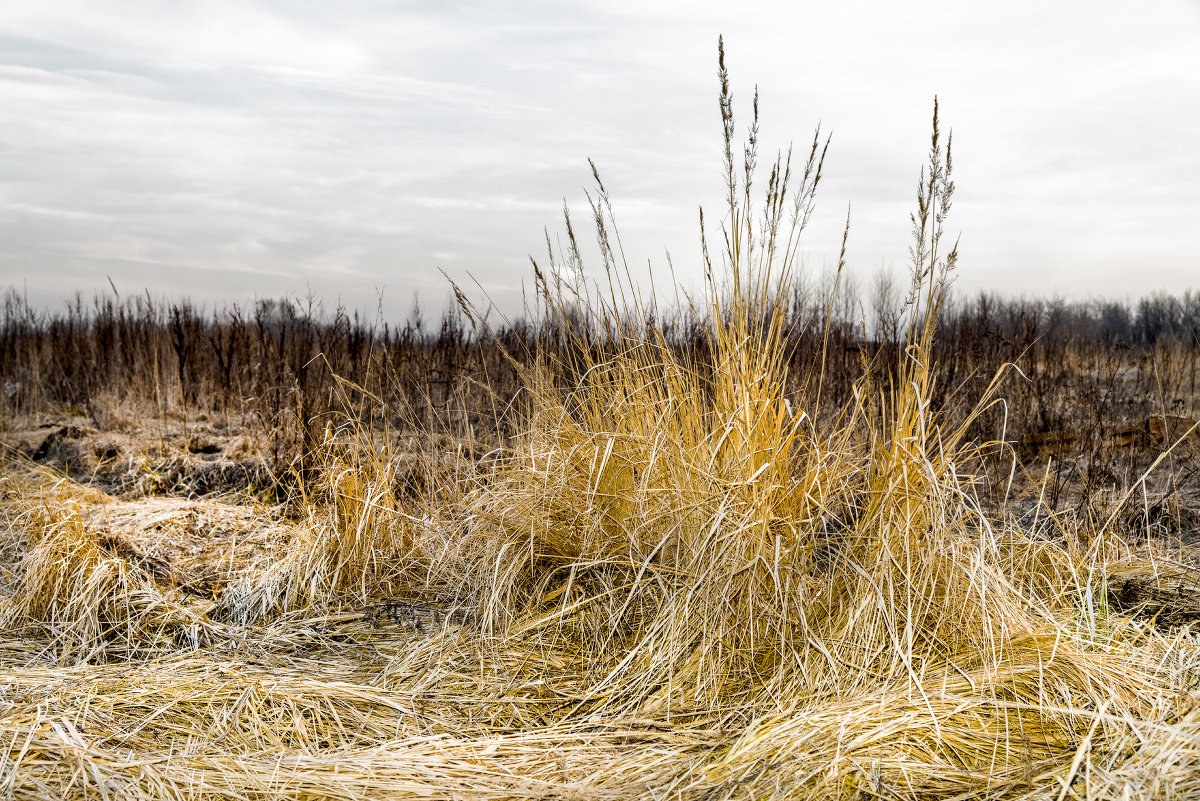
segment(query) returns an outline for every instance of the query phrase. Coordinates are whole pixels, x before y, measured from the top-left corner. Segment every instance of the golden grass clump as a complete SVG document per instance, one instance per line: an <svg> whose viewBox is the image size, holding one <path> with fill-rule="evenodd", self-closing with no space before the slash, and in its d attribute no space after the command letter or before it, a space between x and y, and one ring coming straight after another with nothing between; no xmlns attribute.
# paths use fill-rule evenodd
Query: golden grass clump
<svg viewBox="0 0 1200 801"><path fill-rule="evenodd" d="M854 729L881 749L872 759L891 759L915 796L958 794L979 786L1032 788L1081 745L1129 736L1129 722L1152 715L1164 685L1157 669L1114 641L1102 618L1107 595L1092 563L1097 548L1065 548L1030 536L985 513L973 495L970 472L984 446L964 439L970 419L950 431L932 407L931 344L958 249L943 247L943 226L953 193L951 148L941 137L935 104L929 163L918 186L907 346L884 388L863 380L848 408L821 408L821 364L799 379L800 393L784 396L787 313L796 243L820 175L823 153L816 138L795 193L789 196L790 159L775 162L757 226L749 194L756 158L755 119L740 182L732 158L732 106L723 80L729 208L723 233L726 284L709 275L710 371L680 352L647 322L607 240L614 225L603 185L594 207L609 290L555 289L542 276L542 297L574 347L574 362L541 362L525 374L529 410L525 434L467 498L460 524L480 554L468 571L487 631L575 652L591 685L570 710L714 720L784 720L769 740L796 728L813 752L798 750L784 761L813 762L817 754L844 751L843 734ZM847 774L836 764L804 793L832 793ZM882 722L850 714L861 707L881 710ZM567 264L581 275L573 233ZM903 764L917 752L930 761L918 768ZM803 721L821 720L818 733Z"/></svg>
<svg viewBox="0 0 1200 801"><path fill-rule="evenodd" d="M15 593L4 599L0 612L8 626L41 628L49 637L54 658L67 663L101 660L115 653L135 653L152 647L195 648L208 636L210 626L201 607L182 601L174 591L163 591L144 571L102 545L88 516L88 502L102 504L108 500L104 494L60 483L46 489L31 482L22 489L36 494L36 503L26 498L22 524L29 537Z"/></svg>
<svg viewBox="0 0 1200 801"><path fill-rule="evenodd" d="M727 285L709 282L711 370L681 354L621 299L638 296L634 287L620 286L585 311L609 337L598 348L572 319L563 297L544 293L579 352L578 383L563 390L554 365L543 362L527 372L529 418L523 441L478 482L462 525L479 544L472 580L480 588L483 618L498 633L546 640L567 637L579 648L598 681L594 695L671 708L717 708L749 702L762 692L837 693L856 685L916 676L924 658L997 651L998 643L1045 622L1025 613L990 553L983 518L970 509L956 465L973 459L974 447L959 445L960 432L943 431L929 408L928 347L955 252L940 259L941 224L952 193L949 148L943 154L935 113L930 169L922 194L913 288L911 346L892 386L879 391L863 383L858 402L830 414L821 407L821 365L800 381L801 395L785 396L787 312L796 248L821 171L823 152L816 137L795 191L790 188L790 159L775 162L760 225L753 219L749 192L756 156L750 143L740 185L729 163L729 226L724 230ZM732 152L732 113L725 85L727 154Z"/></svg>
<svg viewBox="0 0 1200 801"><path fill-rule="evenodd" d="M405 511L396 494L394 468L386 450L381 454L377 449L356 447L357 461L348 465L345 450L325 442L326 458L316 497L302 504L306 517L294 529L294 534L281 557L269 556L270 562L259 570L245 570L240 580L226 592L214 614L241 624L261 620L278 613L346 603L360 606L400 592L399 581L411 565L413 510Z"/></svg>

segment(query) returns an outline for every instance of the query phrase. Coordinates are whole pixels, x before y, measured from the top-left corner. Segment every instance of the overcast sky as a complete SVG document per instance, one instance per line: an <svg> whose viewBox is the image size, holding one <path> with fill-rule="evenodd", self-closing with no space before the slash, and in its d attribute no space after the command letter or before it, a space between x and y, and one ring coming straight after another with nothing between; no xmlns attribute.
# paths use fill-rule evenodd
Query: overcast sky
<svg viewBox="0 0 1200 801"><path fill-rule="evenodd" d="M610 190L630 258L664 267L667 248L685 282L698 276L698 204L720 218L721 147L715 45L723 32L740 123L747 122L754 85L760 88L765 149L807 144L817 123L834 137L804 255L812 271L835 260L846 204L853 204L849 262L864 283L881 267L904 270L916 179L926 153L933 95L954 135L958 196L949 227L962 235L959 289L1080 297L1123 296L1200 286L1200 0L950 2L723 3L691 2L414 2L38 0L0 5L0 285L16 286L40 304L99 289L197 298L207 303L309 293L371 311L381 290L388 316L403 316L416 289L437 307L449 293L439 268L458 281L472 275L502 305L512 304L544 249L544 227L558 231L564 198L584 223L592 157Z"/></svg>

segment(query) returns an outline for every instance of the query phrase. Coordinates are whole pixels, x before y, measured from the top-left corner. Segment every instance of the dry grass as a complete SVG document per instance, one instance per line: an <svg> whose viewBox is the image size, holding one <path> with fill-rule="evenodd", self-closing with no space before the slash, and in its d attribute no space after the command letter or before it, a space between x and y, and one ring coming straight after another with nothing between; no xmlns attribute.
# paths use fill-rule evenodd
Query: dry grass
<svg viewBox="0 0 1200 801"><path fill-rule="evenodd" d="M915 611L889 610L877 593L855 598L862 584L819 592L794 614L817 618L815 603L831 608L826 621L807 621L808 646L768 669L710 650L676 647L656 661L628 638L606 659L562 622L521 616L496 633L415 602L386 616L356 605L352 592L287 612L259 626L219 624L194 611L207 633L203 642L182 642L169 635L189 614L166 580L96 546L116 529L143 543L162 509L143 519L104 496L63 486L53 500L27 484L7 512L63 505L57 528L32 541L22 582L8 609L20 637L1 642L6 753L1 776L15 797L209 798L394 797L564 798L928 797L1039 797L1126 798L1188 798L1200 788L1195 769L1200 642L1188 628L1162 629L1102 610L1103 593L1086 600L1084 582L1108 577L1057 546L1018 536L948 536L913 567L923 586L904 596ZM723 693L703 707L704 661L725 657ZM672 656L683 664L657 689L634 677ZM1149 576L1148 564L1126 559L1110 576ZM883 587L890 568L846 557ZM634 665L599 682L594 662ZM937 608L954 600L957 625L937 624ZM85 592L95 614L63 602ZM887 630L919 617L928 630ZM238 565L247 576L267 576L257 564ZM646 638L658 637L658 619L644 624ZM595 560L575 560L578 575ZM830 588L847 579L831 570Z"/></svg>
<svg viewBox="0 0 1200 801"><path fill-rule="evenodd" d="M398 442L362 426L328 427L307 462L319 466L286 506L252 506L213 499L122 500L14 462L3 479L8 593L0 603L8 634L0 643L0 788L13 797L133 799L436 798L1189 798L1200 794L1200 640L1193 629L1200 589L1186 544L1135 543L1120 529L1133 491L1073 515L1037 506L1032 519L986 499L987 444L971 436L997 385L968 408L937 412L933 344L957 252L941 241L953 194L950 148L934 119L929 162L919 186L905 349L866 356L849 396L829 392L823 357L796 376L789 350L795 255L825 160L819 136L793 175L790 155L776 161L761 202L754 201L757 112L741 162L735 161L733 106L721 59L728 212L698 315L704 320L703 348L680 348L654 323L628 272L603 184L593 203L607 287L561 280L581 259L571 231L566 252L539 273L540 312L552 318L560 346L529 362L508 354L523 391L506 419L520 421L510 443L480 459L395 453ZM415 457L426 484L414 495L396 466ZM833 334L827 322L817 353L826 354Z"/></svg>

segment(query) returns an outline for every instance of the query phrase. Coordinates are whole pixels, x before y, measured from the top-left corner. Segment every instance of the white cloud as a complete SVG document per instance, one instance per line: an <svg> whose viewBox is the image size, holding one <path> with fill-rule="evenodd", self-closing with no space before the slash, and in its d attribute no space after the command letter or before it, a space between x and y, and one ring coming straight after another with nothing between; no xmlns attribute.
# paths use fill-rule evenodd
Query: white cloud
<svg viewBox="0 0 1200 801"><path fill-rule="evenodd" d="M764 149L795 139L804 148L818 120L835 136L806 254L813 265L835 257L847 201L854 201L850 256L864 270L905 261L909 206L925 151L932 95L941 95L945 122L954 127L960 197L950 224L965 231L961 285L1027 292L1044 285L1080 292L1181 288L1200 251L1200 157L1200 14L1183 0L1132 7L1118 2L1011 3L987 8L943 0L912 5L857 0L815 8L756 2L731 19L726 4L665 2L409 3L394 8L371 3L45 2L5 5L0 16L0 283L40 282L48 292L106 286L105 278L212 297L301 291L310 285L373 308L377 285L403 286L402 311L414 286L439 299L446 288L437 266L448 261L510 300L517 297L529 254L543 252L543 226L557 227L564 195L586 223L587 156L595 159L614 199L632 264L670 251L684 280L694 280L698 254L697 203L719 220L720 146L715 91L715 39L724 31L740 121L745 122L755 80L762 91Z"/></svg>

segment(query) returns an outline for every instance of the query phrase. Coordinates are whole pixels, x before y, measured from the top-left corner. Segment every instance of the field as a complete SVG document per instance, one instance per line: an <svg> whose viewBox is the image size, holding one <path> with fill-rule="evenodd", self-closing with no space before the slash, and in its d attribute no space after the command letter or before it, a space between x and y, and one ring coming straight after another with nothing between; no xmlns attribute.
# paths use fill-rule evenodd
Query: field
<svg viewBox="0 0 1200 801"><path fill-rule="evenodd" d="M825 157L819 137L800 162L779 161L752 205L754 141L736 161L729 86L722 84L729 205L703 296L660 307L629 276L600 176L592 210L607 284L572 283L581 257L569 219L565 249L535 267L539 293L524 320L488 327L467 295L432 328L415 312L399 329L290 300L214 310L113 294L42 315L10 293L2 317L0 541L0 790L15 798L183 799L394 798L1193 798L1200 795L1200 299L1193 295L1090 304L948 295L958 253L942 235L953 192L950 154L936 117L915 213L912 276L898 289L882 278L860 304L837 271L825 290L806 291L794 262Z"/></svg>

